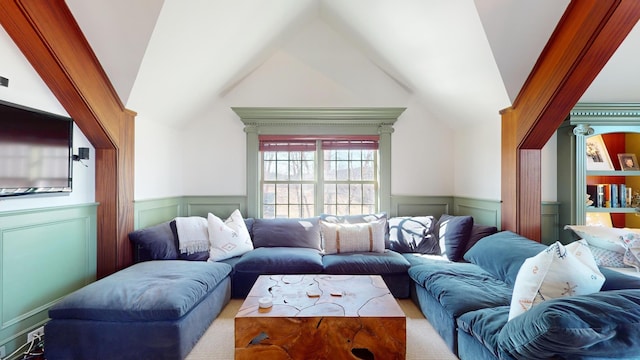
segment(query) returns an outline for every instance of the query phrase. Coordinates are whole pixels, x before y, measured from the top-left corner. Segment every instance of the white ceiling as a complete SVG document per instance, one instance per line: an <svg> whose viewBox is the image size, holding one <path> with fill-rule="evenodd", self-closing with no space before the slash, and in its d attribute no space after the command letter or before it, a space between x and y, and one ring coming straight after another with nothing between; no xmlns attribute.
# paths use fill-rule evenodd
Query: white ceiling
<svg viewBox="0 0 640 360"><path fill-rule="evenodd" d="M284 43L312 20L320 19L430 109L435 116L456 126L464 126L483 113L494 114L511 105L570 0L268 0L65 0L71 10L126 107L150 118L169 124L191 120L180 109L200 109L211 103L211 98L225 95L281 48ZM634 64L640 53L640 35L635 28L584 96L583 101L639 101L640 68Z"/></svg>

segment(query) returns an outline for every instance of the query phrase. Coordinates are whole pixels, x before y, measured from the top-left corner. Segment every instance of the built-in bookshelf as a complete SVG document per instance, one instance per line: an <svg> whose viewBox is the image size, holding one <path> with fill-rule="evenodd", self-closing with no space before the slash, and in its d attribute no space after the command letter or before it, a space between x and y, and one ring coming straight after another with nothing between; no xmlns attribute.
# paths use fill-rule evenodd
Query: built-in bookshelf
<svg viewBox="0 0 640 360"><path fill-rule="evenodd" d="M571 233L562 229L569 224L588 225L600 225L618 227L640 227L640 218L636 210L640 196L640 170L637 158L640 158L640 104L577 104L570 113L569 119L560 126L557 133L558 169L558 201L560 205L559 215L561 240L567 242L572 240Z"/></svg>

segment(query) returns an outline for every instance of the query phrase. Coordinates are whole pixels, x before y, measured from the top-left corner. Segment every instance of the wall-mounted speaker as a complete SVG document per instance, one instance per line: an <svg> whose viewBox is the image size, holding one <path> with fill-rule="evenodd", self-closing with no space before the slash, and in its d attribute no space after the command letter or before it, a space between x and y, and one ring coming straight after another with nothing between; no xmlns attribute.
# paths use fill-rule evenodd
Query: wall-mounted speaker
<svg viewBox="0 0 640 360"><path fill-rule="evenodd" d="M78 153L77 155L73 155L73 160L75 161L84 160L88 160L89 158L89 148L81 147L79 148L78 149Z"/></svg>

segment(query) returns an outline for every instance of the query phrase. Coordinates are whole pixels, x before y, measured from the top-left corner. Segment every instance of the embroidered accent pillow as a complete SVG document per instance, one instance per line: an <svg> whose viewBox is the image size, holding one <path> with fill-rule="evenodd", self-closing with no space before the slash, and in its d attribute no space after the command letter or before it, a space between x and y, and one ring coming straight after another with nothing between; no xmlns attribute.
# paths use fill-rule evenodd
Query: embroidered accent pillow
<svg viewBox="0 0 640 360"><path fill-rule="evenodd" d="M385 241L386 219L381 219L374 222L362 223L357 224L335 223L320 221L325 254L331 254L355 252L377 252L381 253L385 251Z"/></svg>
<svg viewBox="0 0 640 360"><path fill-rule="evenodd" d="M580 240L564 246L559 242L554 243L536 256L526 259L522 265L516 277L508 320L524 313L537 304L550 299L575 295L585 295L600 291L605 279L603 275L599 270L587 243L585 240Z"/></svg>
<svg viewBox="0 0 640 360"><path fill-rule="evenodd" d="M219 261L241 255L249 251L253 250L253 244L250 235L240 211L236 209L225 221L210 213L208 215L208 230L210 245L209 261Z"/></svg>

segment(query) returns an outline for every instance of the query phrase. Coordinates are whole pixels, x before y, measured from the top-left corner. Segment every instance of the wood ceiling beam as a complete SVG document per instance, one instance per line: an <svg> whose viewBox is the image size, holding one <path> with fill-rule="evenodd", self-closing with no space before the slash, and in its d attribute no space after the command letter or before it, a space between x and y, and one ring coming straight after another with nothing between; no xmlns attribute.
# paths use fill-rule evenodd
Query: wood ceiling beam
<svg viewBox="0 0 640 360"><path fill-rule="evenodd" d="M103 277L130 264L132 260L132 253L127 234L133 229L133 216L134 112L126 110L68 8L64 0L0 0L0 23L58 100L95 148L96 183L95 196L98 203L98 231L97 276Z"/></svg>
<svg viewBox="0 0 640 360"><path fill-rule="evenodd" d="M514 102L513 106L502 111L503 130L502 135L502 228L518 232L524 236L540 241L541 235L541 178L540 151L567 116L571 110L640 18L640 0L573 0L569 5L524 85Z"/></svg>

